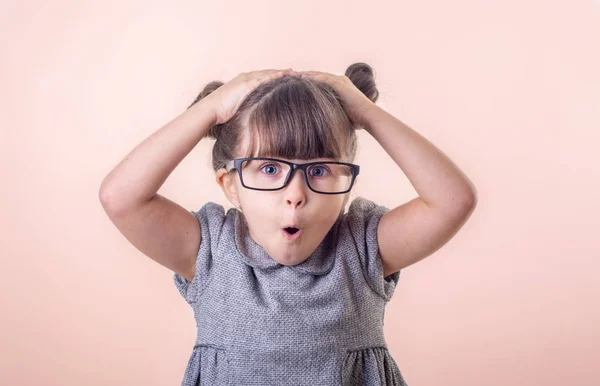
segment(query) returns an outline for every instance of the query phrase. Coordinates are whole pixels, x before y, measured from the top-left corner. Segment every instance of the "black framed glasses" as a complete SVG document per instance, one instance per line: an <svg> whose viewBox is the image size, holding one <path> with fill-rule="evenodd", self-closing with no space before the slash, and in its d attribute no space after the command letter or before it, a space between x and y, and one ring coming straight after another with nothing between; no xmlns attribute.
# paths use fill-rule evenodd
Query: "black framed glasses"
<svg viewBox="0 0 600 386"><path fill-rule="evenodd" d="M250 158L240 158L228 161L224 166L227 172L236 169L240 178L243 187L254 190L269 191L281 190L288 184L294 171L298 169L302 170L308 187L311 191L322 194L342 194L350 191L360 170L360 166L351 163L328 161L319 161L299 164L275 158L252 157Z"/></svg>

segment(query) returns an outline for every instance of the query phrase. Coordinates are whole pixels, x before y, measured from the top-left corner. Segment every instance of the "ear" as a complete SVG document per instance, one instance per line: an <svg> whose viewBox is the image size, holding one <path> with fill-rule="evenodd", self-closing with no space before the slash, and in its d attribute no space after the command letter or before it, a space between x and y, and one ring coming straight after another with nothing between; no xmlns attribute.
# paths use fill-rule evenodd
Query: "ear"
<svg viewBox="0 0 600 386"><path fill-rule="evenodd" d="M227 198L235 207L239 207L240 203L237 192L237 188L235 182L237 174L237 170L232 170L232 173L227 173L225 168L222 168L217 171L216 176L216 181L219 185L223 191Z"/></svg>

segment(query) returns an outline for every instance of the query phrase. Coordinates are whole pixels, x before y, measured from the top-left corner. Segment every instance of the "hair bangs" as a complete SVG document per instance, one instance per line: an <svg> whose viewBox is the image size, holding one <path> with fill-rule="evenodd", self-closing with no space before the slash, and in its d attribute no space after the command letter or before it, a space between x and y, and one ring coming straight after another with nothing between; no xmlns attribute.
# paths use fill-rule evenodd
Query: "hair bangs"
<svg viewBox="0 0 600 386"><path fill-rule="evenodd" d="M352 146L347 143L354 129L334 93L326 88L316 86L310 82L298 82L291 78L290 81L283 83L272 89L270 93L261 100L249 114L247 124L249 139L245 157L267 157L305 160L323 158L338 160L346 158L349 150Z"/></svg>

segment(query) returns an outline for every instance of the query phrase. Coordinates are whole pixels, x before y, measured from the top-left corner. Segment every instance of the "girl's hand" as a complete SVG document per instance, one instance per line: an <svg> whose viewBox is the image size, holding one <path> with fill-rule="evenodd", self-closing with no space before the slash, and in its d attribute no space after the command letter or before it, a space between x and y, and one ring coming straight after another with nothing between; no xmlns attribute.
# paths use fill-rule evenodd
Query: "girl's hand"
<svg viewBox="0 0 600 386"><path fill-rule="evenodd" d="M256 71L245 73L241 73L231 80L221 86L204 98L214 107L215 124L221 124L226 122L231 119L247 96L257 87L264 82L292 73L292 68L284 70L268 69L269 70Z"/></svg>
<svg viewBox="0 0 600 386"><path fill-rule="evenodd" d="M292 73L298 75L304 78L308 78L327 83L336 89L343 101L345 111L351 121L358 125L357 129L361 129L365 127L365 123L363 117L365 111L374 106L374 103L361 91L356 87L348 77L344 75L340 76L324 72L314 71L298 71Z"/></svg>

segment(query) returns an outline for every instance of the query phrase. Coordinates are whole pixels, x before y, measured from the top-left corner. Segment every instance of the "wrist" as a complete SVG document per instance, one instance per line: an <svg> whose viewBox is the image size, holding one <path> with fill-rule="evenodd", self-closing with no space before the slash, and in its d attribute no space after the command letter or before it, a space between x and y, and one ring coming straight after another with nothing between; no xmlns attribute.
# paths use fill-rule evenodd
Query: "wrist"
<svg viewBox="0 0 600 386"><path fill-rule="evenodd" d="M362 109L360 114L361 118L359 124L365 131L370 132L370 128L372 127L376 119L377 115L379 115L381 111L381 108L373 102L368 103L370 104L365 104Z"/></svg>
<svg viewBox="0 0 600 386"><path fill-rule="evenodd" d="M198 117L204 123L202 124L207 126L207 130L218 123L218 119L216 114L216 110L209 95L204 98L200 100L192 106L194 116Z"/></svg>

